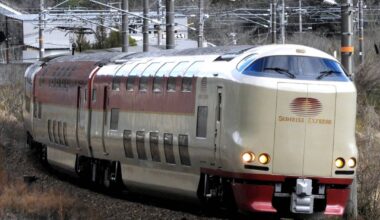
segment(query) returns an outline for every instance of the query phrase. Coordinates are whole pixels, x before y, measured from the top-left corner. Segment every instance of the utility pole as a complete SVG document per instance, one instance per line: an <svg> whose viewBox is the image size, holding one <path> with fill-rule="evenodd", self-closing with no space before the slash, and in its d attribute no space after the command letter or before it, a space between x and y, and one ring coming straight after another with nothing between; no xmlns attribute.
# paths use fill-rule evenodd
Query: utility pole
<svg viewBox="0 0 380 220"><path fill-rule="evenodd" d="M128 18L128 14L124 12L122 12L122 52L128 52L129 40L129 29ZM122 0L122 5L121 7L123 11L128 11L128 0Z"/></svg>
<svg viewBox="0 0 380 220"><path fill-rule="evenodd" d="M347 70L349 75L353 75L353 55L354 51L353 42L352 37L353 39L353 21L352 17L353 11L353 4L352 0L345 0L346 2L341 4L341 27L342 31L341 36L341 54L342 64L346 69Z"/></svg>
<svg viewBox="0 0 380 220"><path fill-rule="evenodd" d="M5 15L5 42L6 46L5 57L6 64L9 64L10 57L9 56L9 49L10 51L9 44L9 32L8 23L9 21L7 15Z"/></svg>
<svg viewBox="0 0 380 220"><path fill-rule="evenodd" d="M282 7L281 20L281 34L282 44L285 44L285 0L282 0L282 4L281 9Z"/></svg>
<svg viewBox="0 0 380 220"><path fill-rule="evenodd" d="M198 48L202 48L203 47L204 37L204 0L199 0L199 19L198 36Z"/></svg>
<svg viewBox="0 0 380 220"><path fill-rule="evenodd" d="M271 18L272 34L272 43L275 44L277 43L277 0L272 0L271 7Z"/></svg>
<svg viewBox="0 0 380 220"><path fill-rule="evenodd" d="M166 49L173 49L175 48L174 29L174 0L166 0Z"/></svg>
<svg viewBox="0 0 380 220"><path fill-rule="evenodd" d="M157 19L159 22L160 23L156 26L157 28L157 45L160 46L161 44L161 2L162 4L161 0L157 0Z"/></svg>
<svg viewBox="0 0 380 220"><path fill-rule="evenodd" d="M44 0L40 0L40 5L39 22L39 59L41 60L44 56L45 49L44 46L44 31L45 19L44 10L45 4Z"/></svg>
<svg viewBox="0 0 380 220"><path fill-rule="evenodd" d="M359 0L358 5L359 3L359 55L361 63L362 65L364 62L364 23L363 4L363 0Z"/></svg>
<svg viewBox="0 0 380 220"><path fill-rule="evenodd" d="M303 31L303 27L302 22L303 24L302 17L302 0L299 0L299 32L302 33Z"/></svg>
<svg viewBox="0 0 380 220"><path fill-rule="evenodd" d="M149 25L147 17L149 16L149 0L143 0L143 18L144 16L143 23L143 51L145 52L149 51Z"/></svg>

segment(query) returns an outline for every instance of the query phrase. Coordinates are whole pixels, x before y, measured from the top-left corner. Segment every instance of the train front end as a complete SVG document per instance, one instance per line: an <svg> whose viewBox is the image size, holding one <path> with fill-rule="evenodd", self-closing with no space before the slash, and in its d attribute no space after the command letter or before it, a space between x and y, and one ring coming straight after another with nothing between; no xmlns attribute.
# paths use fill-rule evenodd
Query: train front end
<svg viewBox="0 0 380 220"><path fill-rule="evenodd" d="M293 213L308 214L322 212L328 215L343 215L348 201L356 172L357 158L357 150L355 138L356 92L355 87L337 60L321 51L306 47L294 45L272 45L254 49L237 63L237 68L233 76L239 81L239 106L239 118L235 128L230 130L225 129L226 133L230 134L230 140L225 142L230 146L235 146L228 155L236 155L234 161L229 162L227 157L221 160L230 167L234 167L233 173L238 174L233 182L232 187L235 199L240 209L255 212L270 212L289 211Z"/></svg>

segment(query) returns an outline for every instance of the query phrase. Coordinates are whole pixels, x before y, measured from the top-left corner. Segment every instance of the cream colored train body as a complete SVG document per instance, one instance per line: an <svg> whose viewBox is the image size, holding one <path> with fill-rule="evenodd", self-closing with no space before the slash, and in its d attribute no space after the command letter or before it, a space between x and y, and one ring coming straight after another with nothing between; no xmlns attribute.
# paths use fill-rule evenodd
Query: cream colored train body
<svg viewBox="0 0 380 220"><path fill-rule="evenodd" d="M269 46L202 49L146 54L106 54L56 58L49 61L37 63L27 70L24 118L30 144L40 147L48 163L65 171L108 186L121 182L131 191L213 202L235 203L240 210L254 212L278 212L287 211L306 214L321 212L331 215L343 215L355 174L357 151L355 139L356 89L335 58L315 49L297 45L267 45Z"/></svg>

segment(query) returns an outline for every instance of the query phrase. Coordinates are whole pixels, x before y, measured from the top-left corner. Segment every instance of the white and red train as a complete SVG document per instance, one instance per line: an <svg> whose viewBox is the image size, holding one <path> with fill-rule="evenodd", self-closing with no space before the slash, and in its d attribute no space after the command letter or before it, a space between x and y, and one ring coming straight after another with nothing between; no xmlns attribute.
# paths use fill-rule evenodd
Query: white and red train
<svg viewBox="0 0 380 220"><path fill-rule="evenodd" d="M336 59L316 49L297 45L269 45L256 47L246 46L130 54L114 53L101 53L59 57L35 64L26 71L24 117L29 143L43 148L43 157L54 167L108 186L118 182L133 191L214 202L235 203L240 210L252 212L271 212L290 211L294 213L310 214L320 212L330 215L343 215L356 171L357 149L355 139L356 91L355 87Z"/></svg>

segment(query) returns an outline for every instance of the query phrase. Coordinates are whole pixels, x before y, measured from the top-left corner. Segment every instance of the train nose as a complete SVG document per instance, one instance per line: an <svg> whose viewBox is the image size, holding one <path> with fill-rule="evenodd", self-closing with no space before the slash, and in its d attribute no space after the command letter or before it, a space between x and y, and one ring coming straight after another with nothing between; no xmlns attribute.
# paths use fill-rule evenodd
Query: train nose
<svg viewBox="0 0 380 220"><path fill-rule="evenodd" d="M331 171L333 158L334 131L336 100L336 90L335 86L327 85L299 84L291 83L278 83L275 136L273 173L281 174L311 176L331 176Z"/></svg>

